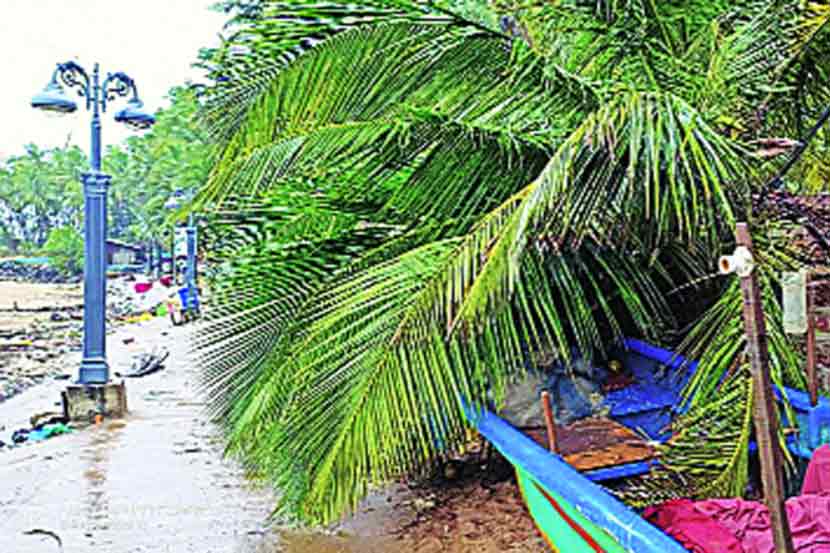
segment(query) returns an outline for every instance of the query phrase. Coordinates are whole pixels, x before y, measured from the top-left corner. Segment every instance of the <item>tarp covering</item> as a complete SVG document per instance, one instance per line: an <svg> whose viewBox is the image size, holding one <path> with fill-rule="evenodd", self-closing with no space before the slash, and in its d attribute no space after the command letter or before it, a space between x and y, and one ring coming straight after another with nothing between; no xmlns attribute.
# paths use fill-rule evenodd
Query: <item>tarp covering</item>
<svg viewBox="0 0 830 553"><path fill-rule="evenodd" d="M545 366L528 372L523 379L508 388L505 398L505 404L499 414L516 427L544 426L539 400L541 392L546 390L550 393L554 415L557 423L566 424L598 413L603 410L603 398L600 387L606 378L606 372L596 367L575 354L573 362L566 364L556 361Z"/></svg>

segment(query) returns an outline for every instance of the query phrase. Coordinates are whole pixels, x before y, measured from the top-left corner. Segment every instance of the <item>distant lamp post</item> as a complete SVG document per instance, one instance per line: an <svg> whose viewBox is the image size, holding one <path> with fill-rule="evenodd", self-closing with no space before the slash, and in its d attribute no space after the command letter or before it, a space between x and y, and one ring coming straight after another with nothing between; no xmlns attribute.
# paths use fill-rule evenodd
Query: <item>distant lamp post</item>
<svg viewBox="0 0 830 553"><path fill-rule="evenodd" d="M186 289L186 294L183 302L183 309L191 314L195 314L198 310L198 299L196 282L197 272L196 245L196 228L194 224L194 217L191 210L188 215L188 223L186 228L187 248L187 261L185 277ZM180 190L176 190L165 203L164 207L169 210L178 210L182 205L186 195ZM175 263L175 229L174 227L173 252L174 265Z"/></svg>
<svg viewBox="0 0 830 553"><path fill-rule="evenodd" d="M45 89L31 98L31 107L53 114L67 114L78 110L77 102L65 92L64 87L75 91L85 104L87 110L92 112L91 129L90 171L82 175L85 205L84 328L83 357L78 380L79 384L103 384L109 381L109 368L106 357L105 311L106 307L106 268L107 192L111 177L101 172L101 132L100 113L106 111L108 103L118 96L124 97L132 95L126 107L115 115L115 120L135 129L147 129L156 121L152 115L144 111L133 79L124 73L107 74L103 82L99 82L99 65L95 63L91 76L78 64L70 61L58 65Z"/></svg>
<svg viewBox="0 0 830 553"><path fill-rule="evenodd" d="M172 279L172 285L177 286L176 246L176 227L174 222L171 228L170 249L170 264L171 262L170 272ZM174 211L179 209L181 205L179 196L175 193L165 201L164 208L167 210Z"/></svg>

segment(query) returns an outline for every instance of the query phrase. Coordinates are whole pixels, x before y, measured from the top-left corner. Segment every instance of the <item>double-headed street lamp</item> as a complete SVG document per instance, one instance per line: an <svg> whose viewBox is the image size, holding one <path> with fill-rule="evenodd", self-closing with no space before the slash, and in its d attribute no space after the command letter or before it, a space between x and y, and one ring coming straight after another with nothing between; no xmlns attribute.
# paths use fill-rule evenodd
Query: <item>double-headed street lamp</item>
<svg viewBox="0 0 830 553"><path fill-rule="evenodd" d="M135 130L148 129L155 121L155 117L144 111L133 78L121 72L107 75L103 83L99 82L99 65L95 63L91 76L78 64L72 61L58 64L49 83L42 92L32 97L31 107L58 114L65 114L77 111L78 105L74 99L65 93L64 86L76 91L92 114L91 131L90 171L81 175L84 188L85 216L84 242L85 246L84 285L84 331L83 354L78 383L83 384L103 384L109 381L109 369L106 357L105 313L106 309L106 245L107 223L107 191L112 176L101 173L101 135L100 112L106 112L108 102L119 96L131 96L126 106L115 114L115 120Z"/></svg>

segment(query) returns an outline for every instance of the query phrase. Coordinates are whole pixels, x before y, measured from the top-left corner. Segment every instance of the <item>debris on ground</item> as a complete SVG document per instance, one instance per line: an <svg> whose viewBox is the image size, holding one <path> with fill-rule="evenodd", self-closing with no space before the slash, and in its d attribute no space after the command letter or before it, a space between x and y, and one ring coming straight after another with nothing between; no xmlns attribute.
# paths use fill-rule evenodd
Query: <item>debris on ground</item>
<svg viewBox="0 0 830 553"><path fill-rule="evenodd" d="M63 551L62 543L62 539L54 532L37 528L23 532L24 535L37 535L46 536L51 538L56 541L57 544L60 551Z"/></svg>
<svg viewBox="0 0 830 553"><path fill-rule="evenodd" d="M549 551L527 512L516 482L509 480L488 485L477 479L469 479L457 486L435 489L423 489L418 491L419 496L414 501L419 516L414 521L399 530L397 536L405 545L405 550L417 553L477 553L482 552L545 553Z"/></svg>
<svg viewBox="0 0 830 553"><path fill-rule="evenodd" d="M134 283L134 291L138 294L144 294L150 291L153 287L153 283L148 281L139 281Z"/></svg>
<svg viewBox="0 0 830 553"><path fill-rule="evenodd" d="M121 377L135 378L149 375L164 368L164 364L171 353L165 348L156 346L150 353L145 352L136 355L133 359L130 369L124 373L116 372L115 375Z"/></svg>
<svg viewBox="0 0 830 553"><path fill-rule="evenodd" d="M69 276L65 275L58 270L44 263L34 264L23 263L13 260L0 261L0 280L7 280L46 283L72 283L81 281L81 276Z"/></svg>
<svg viewBox="0 0 830 553"><path fill-rule="evenodd" d="M550 553L526 509L511 464L479 436L471 432L462 453L451 456L432 468L429 474L416 481L402 482L402 486L368 504L370 508L361 510L356 519L343 528L354 536L369 535L392 539L398 545L394 548L381 548L381 552L400 550L416 553Z"/></svg>
<svg viewBox="0 0 830 553"><path fill-rule="evenodd" d="M29 420L32 428L38 429L43 426L49 424L66 423L68 420L63 413L49 411L47 412L37 413L31 416Z"/></svg>
<svg viewBox="0 0 830 553"><path fill-rule="evenodd" d="M31 428L20 428L11 433L10 439L13 445L20 445L29 442L37 442L46 440L55 436L69 433L73 430L68 424L68 420L62 413L48 412L36 414L30 417Z"/></svg>
<svg viewBox="0 0 830 553"><path fill-rule="evenodd" d="M0 271L0 403L35 385L51 379L66 380L73 378L82 347L83 329L83 291L81 286L74 284L49 284L34 282L26 282L22 279L4 280ZM107 299L108 333L118 324L147 322L154 317L159 304L163 303L169 293L157 285L145 294L135 294L133 282L124 277L108 278ZM72 359L67 367L67 354L74 354L78 359Z"/></svg>
<svg viewBox="0 0 830 553"><path fill-rule="evenodd" d="M54 424L50 424L44 425L41 429L28 432L28 441L34 442L46 440L54 436L70 433L72 428L62 423L58 423Z"/></svg>

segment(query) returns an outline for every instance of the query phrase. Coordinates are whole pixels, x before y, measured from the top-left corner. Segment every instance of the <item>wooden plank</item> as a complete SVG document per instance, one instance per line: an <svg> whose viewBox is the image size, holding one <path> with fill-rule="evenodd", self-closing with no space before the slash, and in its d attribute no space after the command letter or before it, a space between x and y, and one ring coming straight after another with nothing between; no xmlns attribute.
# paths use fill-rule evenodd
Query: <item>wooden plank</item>
<svg viewBox="0 0 830 553"><path fill-rule="evenodd" d="M566 426L558 426L556 431L559 454L571 466L580 471L588 471L650 460L654 457L654 451L645 440L624 425L607 418L595 417L580 420ZM544 447L548 446L547 434L543 428L525 429L526 434Z"/></svg>
<svg viewBox="0 0 830 553"><path fill-rule="evenodd" d="M782 454L779 448L778 435L778 415L772 388L769 367L767 336L760 287L757 281L755 269L747 276L741 277L740 282L743 298L743 315L748 351L750 357L754 399L754 423L758 445L765 499L770 513L775 546L778 553L794 553L791 533L785 509L785 498L782 469ZM753 253L752 239L746 223L738 223L736 227L736 245L745 247Z"/></svg>

